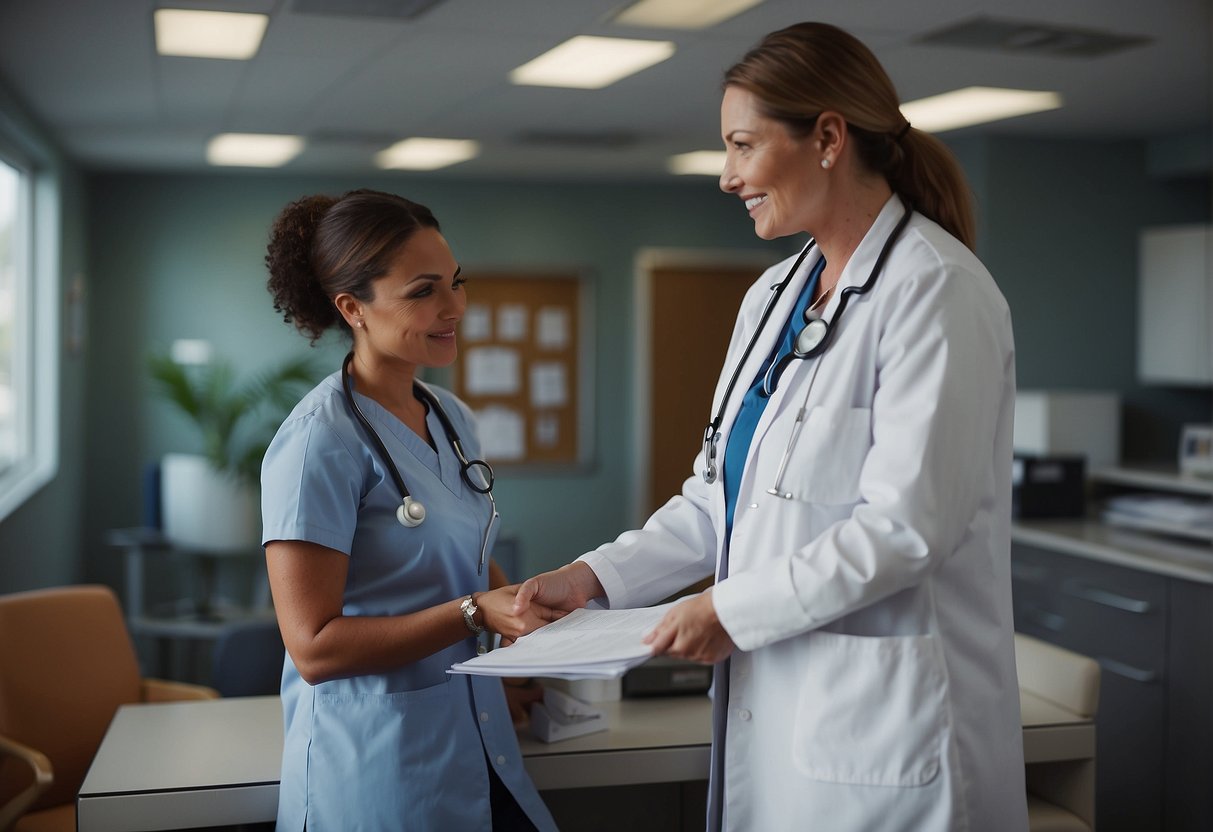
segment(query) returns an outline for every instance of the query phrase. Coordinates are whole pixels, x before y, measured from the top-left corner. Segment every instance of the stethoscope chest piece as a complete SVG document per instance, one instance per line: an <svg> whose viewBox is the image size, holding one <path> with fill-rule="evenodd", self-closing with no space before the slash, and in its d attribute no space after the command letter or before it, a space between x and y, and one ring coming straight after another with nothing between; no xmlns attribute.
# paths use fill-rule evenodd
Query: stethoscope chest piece
<svg viewBox="0 0 1213 832"><path fill-rule="evenodd" d="M490 505L490 516L483 536L476 575L481 575L487 560L491 531L499 518L493 494L494 473L490 465L482 459L468 459L454 426L437 397L422 384L414 382L414 391L423 399L438 418L460 465L461 478L470 489L487 497ZM402 497L401 504L396 508L395 517L402 526L412 528L420 526L426 517L426 510L423 504L411 496L398 469L383 442L356 401L349 367L355 354L351 351L343 362L341 371L344 396L357 422L361 425ZM477 470L480 483L471 477L471 470Z"/></svg>
<svg viewBox="0 0 1213 832"><path fill-rule="evenodd" d="M419 526L424 520L426 516L426 511L424 505L410 496L406 496L396 511L396 517L401 525L411 528Z"/></svg>
<svg viewBox="0 0 1213 832"><path fill-rule="evenodd" d="M822 318L811 318L797 336L795 346L795 353L799 356L806 355L820 345L829 332L829 324Z"/></svg>

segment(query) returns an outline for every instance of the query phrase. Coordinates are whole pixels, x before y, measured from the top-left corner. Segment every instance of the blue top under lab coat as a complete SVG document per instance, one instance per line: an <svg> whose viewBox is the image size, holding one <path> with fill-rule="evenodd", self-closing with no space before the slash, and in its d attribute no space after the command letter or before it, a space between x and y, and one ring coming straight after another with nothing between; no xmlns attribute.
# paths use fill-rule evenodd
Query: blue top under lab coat
<svg viewBox="0 0 1213 832"><path fill-rule="evenodd" d="M385 673L331 680L312 686L304 681L287 655L282 682L285 735L277 829L284 832L352 832L356 830L490 830L492 823L487 765L491 765L539 830L556 828L525 771L499 679L446 674L448 667L476 655L476 641L467 639L420 660ZM438 418L431 411L426 419L436 450L373 400L356 393L360 407L381 437L412 495L427 507L427 520L413 529L398 524L395 513L401 496L344 401L339 372L331 375L306 396L284 422L264 458L262 473L263 540L307 540L350 555L342 613L347 616L403 615L487 589L487 574L476 575L482 535L490 514L487 498L469 489L460 476L459 464ZM470 411L449 392L435 388L471 459L480 454Z"/></svg>
<svg viewBox="0 0 1213 832"><path fill-rule="evenodd" d="M825 257L819 257L790 314L782 335L771 355L765 360L750 387L745 394L729 435L724 457L723 477L726 505L726 533L731 536L737 498L743 473L755 431L770 397L763 393L765 377L769 367L792 352L797 337L807 324L805 314L826 263Z"/></svg>

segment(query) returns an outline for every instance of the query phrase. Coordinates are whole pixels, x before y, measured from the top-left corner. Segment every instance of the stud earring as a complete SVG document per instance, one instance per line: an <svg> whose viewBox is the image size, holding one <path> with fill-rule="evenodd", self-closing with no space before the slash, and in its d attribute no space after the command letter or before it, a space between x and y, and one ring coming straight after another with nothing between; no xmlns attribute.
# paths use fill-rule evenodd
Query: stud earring
<svg viewBox="0 0 1213 832"><path fill-rule="evenodd" d="M824 169L829 169L831 165L830 159L824 157L821 161L821 167Z"/></svg>

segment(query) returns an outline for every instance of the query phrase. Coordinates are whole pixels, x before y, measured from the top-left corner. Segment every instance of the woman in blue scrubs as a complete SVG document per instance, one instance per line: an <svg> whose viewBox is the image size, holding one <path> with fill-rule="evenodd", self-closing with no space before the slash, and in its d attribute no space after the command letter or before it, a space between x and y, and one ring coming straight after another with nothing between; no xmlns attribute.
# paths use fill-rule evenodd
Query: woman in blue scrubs
<svg viewBox="0 0 1213 832"><path fill-rule="evenodd" d="M456 357L456 327L466 308L464 278L430 210L397 196L363 189L337 198L313 195L286 206L273 225L266 261L275 309L314 343L330 328L348 332L354 345L348 367L355 401L379 437L413 498L427 507L426 521L412 528L398 522L399 488L359 424L336 371L305 396L280 428L262 463L263 535L274 604L288 653L282 680L285 736L277 827L282 832L376 830L550 830L555 826L523 767L501 681L446 673L451 664L474 657L481 628L514 639L546 623L553 613L539 607L519 616L512 611L515 586L493 588L477 567L491 515L489 499L468 485L443 423L413 388L418 368L448 366ZM469 409L447 391L431 387L471 459L480 449Z"/></svg>

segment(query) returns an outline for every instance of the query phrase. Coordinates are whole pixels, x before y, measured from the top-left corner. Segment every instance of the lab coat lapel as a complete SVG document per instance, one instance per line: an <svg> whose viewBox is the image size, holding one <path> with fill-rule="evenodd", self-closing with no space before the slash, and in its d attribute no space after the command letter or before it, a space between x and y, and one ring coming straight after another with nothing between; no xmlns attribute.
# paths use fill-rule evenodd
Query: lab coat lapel
<svg viewBox="0 0 1213 832"><path fill-rule="evenodd" d="M888 237L904 214L905 208L899 196L893 195L886 203L849 261L832 296L826 305L822 318L834 322L844 288L861 286L866 282ZM804 401L805 387L812 377L814 365L828 358L830 351L836 347L832 344L823 354L815 359L793 361L784 373L776 390L763 413L756 428L750 454L747 458L746 473L751 475L754 464L753 450L765 435L775 420L781 417L786 410L799 408ZM856 307L862 302L864 295L850 297L841 326L853 325L859 318ZM877 291L886 275L881 272L872 291ZM841 329L833 334L835 343L841 333ZM902 232L903 238L909 228Z"/></svg>
<svg viewBox="0 0 1213 832"><path fill-rule="evenodd" d="M812 250L800 265L775 305L740 372L735 386L727 402L722 416L716 461L721 472L720 477L712 488L713 516L716 538L720 543L718 562L726 544L726 511L723 481L724 454L733 424L740 409L741 401L782 334L795 303L820 255L819 250ZM714 401L713 414L720 405L719 398L723 395L734 370L753 334L751 329L726 360ZM786 269L776 269L768 286L769 291L786 277ZM755 310L755 327L761 319L762 312L770 298L769 294L762 297L762 305Z"/></svg>
<svg viewBox="0 0 1213 832"><path fill-rule="evenodd" d="M723 449L727 443L728 435L739 411L745 393L753 383L766 359L771 353L782 336L789 317L810 273L820 256L820 252L814 249L804 260L777 302L750 355L741 369L737 383L726 405L722 419L721 436L718 453L718 461L722 459ZM738 356L730 356L730 362L725 371L730 372L749 338L739 348ZM784 279L785 273L776 273L773 286ZM727 385L727 375L721 383Z"/></svg>

